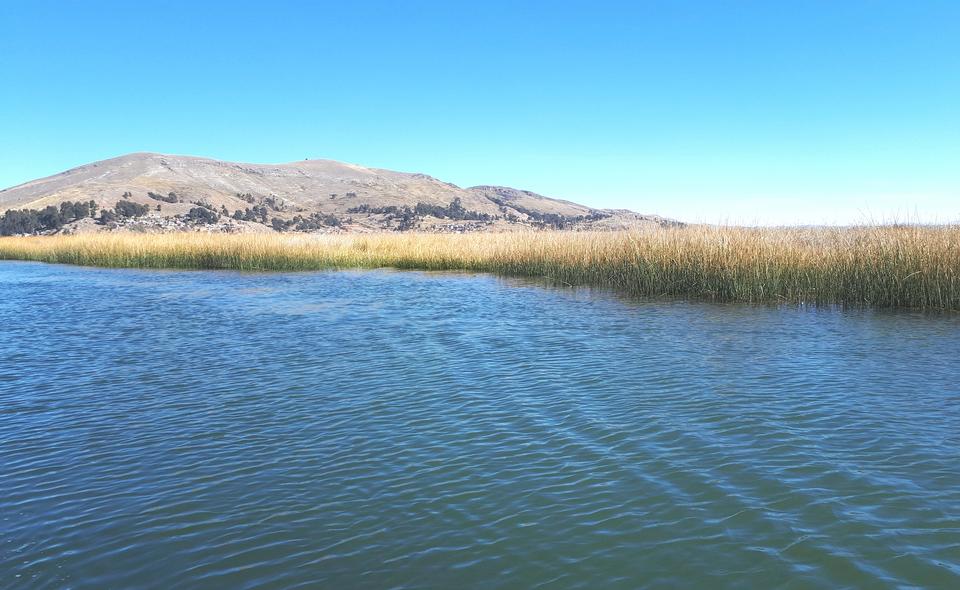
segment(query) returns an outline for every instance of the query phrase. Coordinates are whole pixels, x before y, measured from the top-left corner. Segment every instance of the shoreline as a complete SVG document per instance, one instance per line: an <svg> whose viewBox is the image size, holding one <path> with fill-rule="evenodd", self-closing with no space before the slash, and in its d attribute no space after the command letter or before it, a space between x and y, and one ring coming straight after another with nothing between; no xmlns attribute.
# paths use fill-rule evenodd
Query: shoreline
<svg viewBox="0 0 960 590"><path fill-rule="evenodd" d="M544 278L561 284L605 288L631 295L666 296L722 302L833 304L880 308L960 310L960 226L888 226L845 228L755 228L702 226L625 232L526 232L459 234L394 233L321 235L305 234L102 234L0 237L0 259L123 268L215 269L264 272L383 268L485 272L503 276Z"/></svg>

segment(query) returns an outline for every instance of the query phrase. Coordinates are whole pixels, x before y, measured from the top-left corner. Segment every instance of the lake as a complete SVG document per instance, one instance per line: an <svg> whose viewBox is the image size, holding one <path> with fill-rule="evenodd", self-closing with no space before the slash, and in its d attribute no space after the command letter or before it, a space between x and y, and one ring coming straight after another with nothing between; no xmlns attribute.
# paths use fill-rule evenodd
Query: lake
<svg viewBox="0 0 960 590"><path fill-rule="evenodd" d="M960 316L856 309L732 305L630 299L597 290L562 288L483 275L383 271L264 274L99 269L0 261L0 588L839 588L960 588Z"/></svg>

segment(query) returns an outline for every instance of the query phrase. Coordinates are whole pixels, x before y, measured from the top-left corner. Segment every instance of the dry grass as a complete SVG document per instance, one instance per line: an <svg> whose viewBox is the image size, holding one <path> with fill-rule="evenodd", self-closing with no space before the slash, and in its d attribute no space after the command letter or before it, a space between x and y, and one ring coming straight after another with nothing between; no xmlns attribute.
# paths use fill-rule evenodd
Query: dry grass
<svg viewBox="0 0 960 590"><path fill-rule="evenodd" d="M69 236L0 238L0 258L115 267L280 270L393 267L407 269L486 271L505 275L544 277L564 284L606 287L629 293L752 302L776 301L960 310L960 227L897 227L774 229L694 227L627 233L518 233L458 235L410 234L342 235L338 236L178 234L154 235L104 234Z"/></svg>

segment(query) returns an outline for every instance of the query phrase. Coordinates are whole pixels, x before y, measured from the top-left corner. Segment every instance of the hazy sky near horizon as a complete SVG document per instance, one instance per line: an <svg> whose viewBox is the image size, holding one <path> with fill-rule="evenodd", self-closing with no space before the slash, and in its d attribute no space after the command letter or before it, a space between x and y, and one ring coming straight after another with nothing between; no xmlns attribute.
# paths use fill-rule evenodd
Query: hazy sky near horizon
<svg viewBox="0 0 960 590"><path fill-rule="evenodd" d="M891 220L960 221L960 1L847 1L427 2L141 2L0 0L0 189L89 162L136 151L197 155L237 161L279 162L321 157L430 175L460 185L503 184L600 207L628 208L693 221L744 223L842 223Z"/></svg>

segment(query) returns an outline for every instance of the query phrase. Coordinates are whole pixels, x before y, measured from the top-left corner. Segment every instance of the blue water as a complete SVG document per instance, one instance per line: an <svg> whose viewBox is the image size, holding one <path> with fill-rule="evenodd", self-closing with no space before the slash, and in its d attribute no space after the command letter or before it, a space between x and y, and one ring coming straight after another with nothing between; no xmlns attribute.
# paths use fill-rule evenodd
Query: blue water
<svg viewBox="0 0 960 590"><path fill-rule="evenodd" d="M960 317L952 315L629 300L603 292L554 288L488 276L379 271L278 274L112 270L2 261L0 268L0 588L960 588Z"/></svg>

